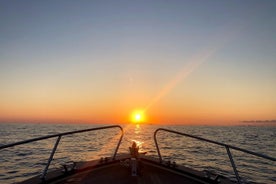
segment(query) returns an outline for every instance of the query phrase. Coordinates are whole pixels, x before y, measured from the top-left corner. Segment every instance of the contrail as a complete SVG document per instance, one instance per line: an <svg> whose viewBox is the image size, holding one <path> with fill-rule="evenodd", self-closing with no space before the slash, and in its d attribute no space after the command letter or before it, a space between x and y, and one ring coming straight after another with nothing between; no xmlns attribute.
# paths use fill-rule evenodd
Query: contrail
<svg viewBox="0 0 276 184"><path fill-rule="evenodd" d="M228 42L229 42L235 38L237 38L237 36L242 30L245 26L241 24L235 23L236 24L231 23L233 24L229 24L226 26L222 27L222 31L219 32L223 34L218 34L214 35L214 38L212 44L204 50L190 59L186 65L184 65L183 69L179 71L175 77L166 85L163 88L149 103L144 109L144 113L146 111L159 101L162 98L170 92L178 83L186 78L195 70L201 65L205 62L211 57Z"/></svg>
<svg viewBox="0 0 276 184"><path fill-rule="evenodd" d="M144 109L144 111L146 111L152 106L155 104L162 98L166 95L181 81L186 78L197 68L203 63L207 61L215 52L218 49L214 48L211 48L195 56L189 60L189 61L179 73L165 86L163 88L157 95L157 96L153 98L150 102Z"/></svg>

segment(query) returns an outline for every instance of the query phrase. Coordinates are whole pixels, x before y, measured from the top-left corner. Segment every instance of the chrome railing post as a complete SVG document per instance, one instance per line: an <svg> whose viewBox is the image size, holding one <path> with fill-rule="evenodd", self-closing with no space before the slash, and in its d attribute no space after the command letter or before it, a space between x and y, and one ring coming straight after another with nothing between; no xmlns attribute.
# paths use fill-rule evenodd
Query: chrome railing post
<svg viewBox="0 0 276 184"><path fill-rule="evenodd" d="M53 157L56 151L56 150L61 138L61 136L58 136L58 137L54 146L51 153L46 166L44 169L43 174L42 172L41 179L44 180L45 180L45 175L46 177L47 172L52 160L53 160Z"/></svg>
<svg viewBox="0 0 276 184"><path fill-rule="evenodd" d="M233 159L232 155L228 146L225 146L225 147L227 151L228 156L229 158L234 172L237 180L239 184L241 184L240 178L235 164Z"/></svg>
<svg viewBox="0 0 276 184"><path fill-rule="evenodd" d="M157 151L159 158L159 162L162 163L162 158L159 147L157 141L157 137L156 139L157 132L161 129L157 129L154 133L154 140Z"/></svg>
<svg viewBox="0 0 276 184"><path fill-rule="evenodd" d="M124 133L123 129L121 128L123 127L118 126L119 129L120 127L121 133L120 139L117 145L112 159L115 160L118 150L122 140Z"/></svg>

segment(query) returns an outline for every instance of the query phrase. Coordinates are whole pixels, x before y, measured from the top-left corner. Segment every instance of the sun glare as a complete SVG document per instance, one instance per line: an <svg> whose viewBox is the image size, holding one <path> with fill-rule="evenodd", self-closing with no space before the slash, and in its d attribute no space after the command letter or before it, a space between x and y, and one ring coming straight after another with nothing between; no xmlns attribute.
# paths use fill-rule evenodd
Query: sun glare
<svg viewBox="0 0 276 184"><path fill-rule="evenodd" d="M141 119L141 114L136 114L135 116L135 120L138 121L142 120Z"/></svg>
<svg viewBox="0 0 276 184"><path fill-rule="evenodd" d="M143 111L139 110L135 110L137 111L133 111L131 115L131 122L134 123L138 123L136 124L141 123L145 121L145 117Z"/></svg>

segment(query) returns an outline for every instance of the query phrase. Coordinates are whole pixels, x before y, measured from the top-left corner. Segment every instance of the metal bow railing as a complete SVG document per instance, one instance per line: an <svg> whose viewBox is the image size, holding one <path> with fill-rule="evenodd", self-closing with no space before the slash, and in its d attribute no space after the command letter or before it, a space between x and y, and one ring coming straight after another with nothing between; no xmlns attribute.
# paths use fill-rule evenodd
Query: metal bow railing
<svg viewBox="0 0 276 184"><path fill-rule="evenodd" d="M157 132L162 131L168 132L184 136L188 137L202 141L218 145L225 147L234 172L238 183L240 184L241 182L236 166L234 160L230 151L230 149L236 150L249 154L259 157L267 159L272 161L276 161L276 158L271 157L263 154L258 153L244 149L234 146L229 145L219 142L211 140L196 136L172 130L161 128L159 128L155 130L154 135L154 139L155 143L159 158L159 162L162 163L162 158L158 144L157 139Z"/></svg>
<svg viewBox="0 0 276 184"><path fill-rule="evenodd" d="M117 125L113 125L111 126L97 127L95 128L85 129L67 132L51 135L49 135L37 138L30 139L18 142L0 146L0 150L7 148L12 147L19 145L25 144L38 141L47 139L57 137L57 139L52 150L47 163L42 173L41 178L44 181L47 174L48 169L52 161L57 148L61 139L61 137L68 135L70 135L80 133L93 131L106 129L115 128L119 128L121 132L121 135L117 145L114 153L112 159L115 160L117 153L123 137L124 133L123 129L121 126Z"/></svg>

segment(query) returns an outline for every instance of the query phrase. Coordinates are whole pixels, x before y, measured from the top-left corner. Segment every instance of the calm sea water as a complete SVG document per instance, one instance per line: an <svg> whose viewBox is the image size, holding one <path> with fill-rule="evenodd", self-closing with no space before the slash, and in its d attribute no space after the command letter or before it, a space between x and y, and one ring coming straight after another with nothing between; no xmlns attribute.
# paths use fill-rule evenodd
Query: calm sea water
<svg viewBox="0 0 276 184"><path fill-rule="evenodd" d="M149 155L157 158L153 137L153 133L157 128L161 127L199 136L232 145L247 149L274 157L276 157L276 126L231 126L227 127L211 126L168 126L146 125L132 125L122 125L125 131L125 133L122 143L118 152L123 153L128 152L128 148L135 140L138 144L141 151L145 151ZM234 175L225 148L215 145L198 141L193 139L170 134L163 132L159 132L158 137L160 150L164 159L174 161L179 165L191 167L200 170L207 170L228 176L234 179ZM14 183L31 177L41 173L48 159L51 150L56 140L56 138L36 142L5 149L0 151L0 183ZM119 129L109 129L91 132L62 137L50 169L61 167L62 164L74 161L90 160L102 157L111 156L115 149L120 133ZM82 129L102 126L104 125L75 125L61 124L57 125L49 124L0 124L0 143L1 145L41 136ZM252 181L264 183L276 183L276 163L262 159L236 151L231 150L240 175L245 183L249 183Z"/></svg>

